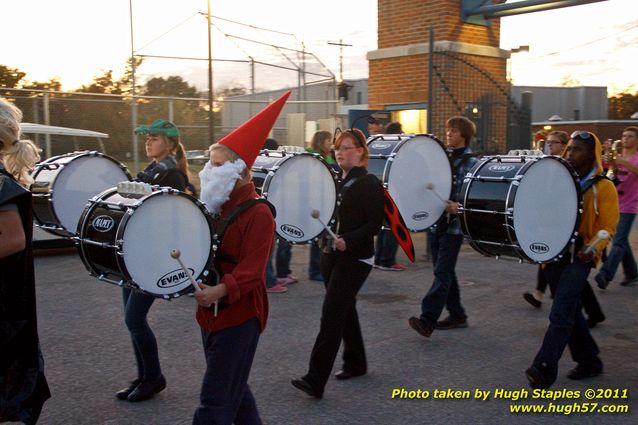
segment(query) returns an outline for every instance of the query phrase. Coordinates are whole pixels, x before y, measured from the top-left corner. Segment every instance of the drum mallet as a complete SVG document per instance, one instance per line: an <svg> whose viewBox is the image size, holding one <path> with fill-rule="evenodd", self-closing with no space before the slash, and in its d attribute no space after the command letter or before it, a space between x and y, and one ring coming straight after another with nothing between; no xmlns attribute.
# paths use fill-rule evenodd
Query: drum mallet
<svg viewBox="0 0 638 425"><path fill-rule="evenodd" d="M597 245L600 242L609 238L609 232L603 229L602 229L600 230L599 230L593 242L587 246L587 247L584 251L585 254L594 253Z"/></svg>
<svg viewBox="0 0 638 425"><path fill-rule="evenodd" d="M170 256L176 260L177 260L183 270L187 275L190 281L196 292L201 292L201 289L193 277L190 272L185 266L181 260L180 255L181 257L181 253L179 249L174 249L170 251ZM218 306L218 301L216 299L214 309L214 316L217 316Z"/></svg>
<svg viewBox="0 0 638 425"><path fill-rule="evenodd" d="M320 215L320 211L314 208L311 212L311 216L319 221L334 240L337 240L338 238L330 228L321 220Z"/></svg>
<svg viewBox="0 0 638 425"><path fill-rule="evenodd" d="M437 192L434 185L431 181L426 184L426 188L434 193L439 199L443 203L444 203L446 206L448 202Z"/></svg>

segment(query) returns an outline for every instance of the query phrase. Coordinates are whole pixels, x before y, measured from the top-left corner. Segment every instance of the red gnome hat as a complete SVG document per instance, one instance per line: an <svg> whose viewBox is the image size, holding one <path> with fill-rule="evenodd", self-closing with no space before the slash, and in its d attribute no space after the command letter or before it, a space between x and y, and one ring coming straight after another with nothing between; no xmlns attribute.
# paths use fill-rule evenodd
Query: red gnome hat
<svg viewBox="0 0 638 425"><path fill-rule="evenodd" d="M278 99L259 112L239 127L221 139L217 143L225 145L239 155L246 164L247 168L251 169L254 162L270 132L285 103L292 91L288 91Z"/></svg>

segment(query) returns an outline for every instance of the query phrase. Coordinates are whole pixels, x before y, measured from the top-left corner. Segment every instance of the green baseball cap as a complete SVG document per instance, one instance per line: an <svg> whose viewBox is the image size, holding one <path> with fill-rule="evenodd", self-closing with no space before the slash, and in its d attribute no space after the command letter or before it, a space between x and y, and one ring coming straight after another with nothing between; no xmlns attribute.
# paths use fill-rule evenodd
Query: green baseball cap
<svg viewBox="0 0 638 425"><path fill-rule="evenodd" d="M179 137L179 130L175 124L167 120L159 119L154 121L151 125L145 125L135 128L135 134L162 134L168 137Z"/></svg>

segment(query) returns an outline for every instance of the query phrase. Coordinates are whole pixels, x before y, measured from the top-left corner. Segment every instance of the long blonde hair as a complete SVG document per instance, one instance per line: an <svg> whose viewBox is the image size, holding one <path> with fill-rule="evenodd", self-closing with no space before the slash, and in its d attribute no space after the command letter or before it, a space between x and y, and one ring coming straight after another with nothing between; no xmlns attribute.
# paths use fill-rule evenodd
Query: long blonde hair
<svg viewBox="0 0 638 425"><path fill-rule="evenodd" d="M16 106L6 100L0 98L0 157L7 171L23 186L29 186L33 181L30 173L34 166L40 159L39 151L41 151L31 140L20 140L20 124L23 114Z"/></svg>

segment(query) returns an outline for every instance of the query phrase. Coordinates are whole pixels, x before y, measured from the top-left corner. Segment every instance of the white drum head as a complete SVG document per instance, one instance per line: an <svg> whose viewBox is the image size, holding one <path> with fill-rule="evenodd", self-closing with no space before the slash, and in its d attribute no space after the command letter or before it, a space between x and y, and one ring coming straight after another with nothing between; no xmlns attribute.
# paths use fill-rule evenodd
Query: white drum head
<svg viewBox="0 0 638 425"><path fill-rule="evenodd" d="M513 209L513 219L516 236L521 248L528 257L537 262L545 262L551 260L562 252L565 247L569 244L574 232L578 215L579 204L578 197L578 188L569 168L560 161L550 158L541 158L533 163L524 173L519 186L516 191Z"/></svg>
<svg viewBox="0 0 638 425"><path fill-rule="evenodd" d="M125 172L112 160L99 156L81 156L70 160L60 171L54 182L52 198L53 208L61 226L69 232L76 233L80 217L88 200L107 189L115 186L120 182L130 180Z"/></svg>
<svg viewBox="0 0 638 425"><path fill-rule="evenodd" d="M449 199L452 186L452 178L451 167L445 150L438 142L428 136L417 135L402 144L397 150L387 178L388 190L396 204L403 218L408 229L412 231L421 231L427 229L437 222L445 210L446 206L436 195L433 191L427 188L427 184L431 183L438 194L445 200Z"/></svg>
<svg viewBox="0 0 638 425"><path fill-rule="evenodd" d="M292 243L301 243L309 241L319 236L325 228L319 221L311 216L311 212L315 209L319 211L321 220L327 224L334 214L337 196L336 184L331 171L321 160L314 156L301 154L292 156L281 162L279 167L270 178L267 189L263 195L276 207L276 231L279 236Z"/></svg>
<svg viewBox="0 0 638 425"><path fill-rule="evenodd" d="M161 195L152 195L144 200L127 222L124 231L122 251L126 268L133 281L144 291L159 296L175 294L188 287L191 283L176 260L170 256L171 250L178 249L181 253L180 259L196 279L202 273L207 263L211 247L210 227L204 214L193 201L184 196L163 194Z"/></svg>

